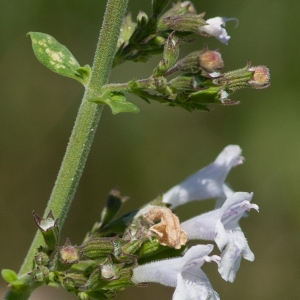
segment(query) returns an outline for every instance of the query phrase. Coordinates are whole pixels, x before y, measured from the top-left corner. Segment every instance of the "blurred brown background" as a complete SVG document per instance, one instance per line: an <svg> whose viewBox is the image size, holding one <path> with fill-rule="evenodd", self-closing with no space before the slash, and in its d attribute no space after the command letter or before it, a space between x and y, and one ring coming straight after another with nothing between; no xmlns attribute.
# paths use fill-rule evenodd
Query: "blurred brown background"
<svg viewBox="0 0 300 300"><path fill-rule="evenodd" d="M138 115L124 114L113 116L107 107L104 111L92 150L71 210L62 233L62 244L67 236L74 243L80 243L84 235L99 217L101 206L109 190L117 185L123 194L132 197L122 212L134 209L212 161L225 146L232 143L241 145L246 160L245 164L233 170L227 180L236 191L254 191L253 203L259 204L260 212L251 211L250 218L242 220L241 225L256 257L253 263L243 260L235 282L231 284L221 279L214 264L207 264L204 268L221 299L299 299L300 251L299 231L300 227L299 211L300 207L300 148L299 53L300 45L298 20L300 5L296 0L211 1L205 0L195 2L196 10L207 12L206 18L217 16L237 17L241 24L235 29L233 23L227 23L227 29L232 38L227 47L213 38L201 38L190 48L182 46L182 54L202 47L206 41L211 49L220 48L225 64L225 72L245 66L248 57L254 65L266 64L271 70L271 87L265 90L242 90L233 95L232 99L241 101L241 105L228 107L217 106L211 113L189 113L178 108L170 108L154 103L150 105L135 97L128 97L142 110ZM25 37L28 31L38 31L50 34L69 48L81 64L91 64L106 1L51 0L2 0L0 14L0 96L0 154L0 241L1 249L0 268L10 268L17 271L26 253L35 232L31 211L42 214L53 185L61 161L83 92L82 86L73 80L56 75L41 65L34 57L29 38ZM124 82L134 78L146 78L160 59L158 55L146 64L127 63L113 70L111 82ZM131 288L123 292L118 299L171 299L173 289L155 285L143 289ZM182 220L213 207L213 202L208 201L180 208L179 213ZM38 299L76 299L64 291L55 290L48 297L39 290L31 297ZM131 0L129 6L134 18L140 9L150 13L150 1ZM2 280L0 286L6 287Z"/></svg>

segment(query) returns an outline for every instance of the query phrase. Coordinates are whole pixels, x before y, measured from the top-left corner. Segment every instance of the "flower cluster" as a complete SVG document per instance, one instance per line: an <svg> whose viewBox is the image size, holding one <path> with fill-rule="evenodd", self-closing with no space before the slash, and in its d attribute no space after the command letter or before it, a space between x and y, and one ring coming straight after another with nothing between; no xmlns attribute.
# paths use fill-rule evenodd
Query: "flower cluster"
<svg viewBox="0 0 300 300"><path fill-rule="evenodd" d="M141 265L133 269L133 279L134 283L154 282L169 286L176 287L173 299L183 300L198 299L219 299L219 295L214 291L207 277L201 269L203 263L213 261L217 263L219 273L224 280L234 282L242 257L250 261L254 261L254 255L250 249L243 232L238 223L245 212L254 209L258 211L258 206L250 203L254 193L240 192L234 192L225 184L225 180L230 170L243 162L240 146L228 145L219 155L214 162L172 188L164 194L162 202L173 209L181 205L194 200L217 199L215 210L199 215L180 224L180 228L186 235L187 241L196 240L214 241L221 252L220 257L215 255L209 257L209 253L213 250L213 245L198 245L190 248L180 257L152 262L147 264ZM147 215L147 207L137 215Z"/></svg>
<svg viewBox="0 0 300 300"><path fill-rule="evenodd" d="M240 146L234 145L228 145L211 164L192 175L159 197L140 209L126 214L117 219L114 218L127 198L121 196L117 189L112 190L108 196L106 203L102 211L100 221L95 224L80 246L73 245L68 238L64 245L59 247L57 238L59 233L57 222L51 211L45 219L40 217L34 213L34 218L37 226L43 235L46 245L39 248L34 262L35 268L29 273L34 280L47 283L52 282L61 284L65 289L76 294L79 299L112 299L116 294L127 286L134 285L138 286L152 282L160 283L167 286L175 287L173 299L178 300L205 299L219 299L219 295L213 288L208 278L201 268L205 262L215 262L222 278L227 281L234 282L242 257L250 261L254 261L254 255L250 249L239 223L240 218L248 211L252 209L258 210L258 205L250 203L254 194L245 192L233 192L224 181L232 168L243 163ZM182 223L172 210L191 201L197 201L207 199L216 199L215 210L201 214ZM189 248L188 242L192 240L199 240L215 242L220 252L220 256L214 255L210 256L214 246L210 244L200 244ZM55 251L54 258L49 257Z"/></svg>
<svg viewBox="0 0 300 300"><path fill-rule="evenodd" d="M126 200L117 189L110 191L100 217L79 247L68 239L64 245L59 247L59 223L51 211L44 219L33 213L35 222L44 239L44 245L39 247L33 262L33 269L28 274L33 280L47 284L52 283L59 284L82 300L101 299L113 299L124 287L153 282L175 287L173 300L197 300L219 299L219 295L213 288L208 278L201 268L205 262L215 262L222 278L227 281L234 282L242 258L253 262L254 256L239 224L239 219L252 209L258 210L258 205L250 203L254 194L245 192L235 192L224 182L231 169L243 163L240 146L228 145L212 163L189 177L140 209L115 218ZM133 22L130 14L125 17L114 58L114 67L126 61L146 62L152 55L162 53L162 58L149 77L145 79L134 79L126 83L112 83L104 85L87 100L102 105L107 104L114 114L122 112L139 112L138 107L126 100L125 93L132 93L147 101L154 100L168 106L181 107L189 111L201 111L210 109L209 105L214 103L226 105L239 103L228 98L233 93L242 88L250 88L261 89L269 86L269 70L263 66L252 67L249 60L245 67L237 70L222 73L224 63L219 50L210 50L206 44L201 50L195 51L179 59L180 44L191 41L186 38L192 34L197 36L214 37L226 45L230 38L225 29L225 23L236 18L217 17L204 20L205 13L198 14L190 1L179 1L166 10L169 0L152 0L152 14L148 17L146 13L140 12L137 17L137 22ZM85 86L89 83L91 68L87 65L81 67L69 50L48 34L30 32L34 51L38 59L51 70L57 73L77 80ZM182 222L174 213L174 209L191 201L199 201L214 198L216 209ZM6 271L5 278L18 284L17 275ZM201 244L191 247L187 244L192 240L210 241L211 244ZM211 243L215 243L221 255L210 255L214 247Z"/></svg>
<svg viewBox="0 0 300 300"><path fill-rule="evenodd" d="M144 79L133 79L125 83L112 83L104 85L96 97L88 100L101 105L108 105L112 109L112 113L129 112L135 113L139 111L138 107L127 101L126 94L131 93L141 98L147 102L156 101L171 107L180 107L190 111L210 111L212 104L230 105L240 103L229 98L231 94L240 89L245 88L263 89L269 86L269 70L263 66L254 67L249 60L246 67L233 71L222 73L224 65L220 50L210 50L206 44L201 50L195 51L178 60L180 52L180 44L193 41L186 38L190 35L209 37L214 37L222 43L227 45L230 38L225 28L226 22L231 21L238 23L237 18L215 17L204 20L205 13L198 14L190 1L178 1L168 10L164 13L162 8L169 2L157 0L152 2L154 15L148 17L143 11L138 14L136 23L131 20L131 14L126 17L122 28L115 59L115 66L127 60L146 62L154 54L163 53L162 58L149 77Z"/></svg>

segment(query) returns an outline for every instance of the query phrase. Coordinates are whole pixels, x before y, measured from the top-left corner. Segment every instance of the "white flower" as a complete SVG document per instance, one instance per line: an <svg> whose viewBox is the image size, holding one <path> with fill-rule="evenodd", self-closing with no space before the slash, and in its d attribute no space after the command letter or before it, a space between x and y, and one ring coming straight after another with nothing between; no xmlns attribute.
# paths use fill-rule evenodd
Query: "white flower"
<svg viewBox="0 0 300 300"><path fill-rule="evenodd" d="M184 181L172 188L163 195L163 203L170 204L172 209L178 206L194 200L202 200L212 198L217 198L226 199L226 191L230 190L224 183L225 180L230 170L243 162L243 158L241 155L241 150L239 146L235 145L229 145L220 153L214 162L189 177Z"/></svg>
<svg viewBox="0 0 300 300"><path fill-rule="evenodd" d="M200 31L215 37L216 38L223 43L227 45L230 38L227 33L225 29L226 28L221 27L226 25L224 24L229 21L234 20L237 22L236 18L215 17L210 19L206 20L206 23L208 23L208 25L201 26L199 29Z"/></svg>
<svg viewBox="0 0 300 300"><path fill-rule="evenodd" d="M250 203L253 194L242 192L236 192L227 199L221 208L215 210L201 215L191 219L181 224L181 229L186 232L188 240L200 239L207 240L214 240L221 251L223 250L219 267L219 272L224 280L233 282L240 265L241 256L250 261L254 261L254 255L249 247L246 239L238 223L239 219L243 216L244 212L253 208L258 211L258 205Z"/></svg>
<svg viewBox="0 0 300 300"><path fill-rule="evenodd" d="M213 245L199 245L192 247L187 251L183 257L176 258L158 261L139 266L133 270L133 274L132 281L136 283L151 282L159 283L167 286L176 287L172 300L189 300L193 299L202 300L216 300L220 299L218 294L213 289L205 273L201 270L201 266L206 262L215 261L217 264L221 257L214 255L209 257L208 254L213 250Z"/></svg>

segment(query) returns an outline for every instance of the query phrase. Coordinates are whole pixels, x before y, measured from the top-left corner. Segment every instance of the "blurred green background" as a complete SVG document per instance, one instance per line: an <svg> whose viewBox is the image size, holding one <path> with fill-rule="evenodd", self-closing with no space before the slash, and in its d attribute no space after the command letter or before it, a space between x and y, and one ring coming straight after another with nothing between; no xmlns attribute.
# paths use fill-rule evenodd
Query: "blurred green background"
<svg viewBox="0 0 300 300"><path fill-rule="evenodd" d="M107 107L104 111L92 150L72 207L62 232L61 244L68 236L74 244L79 244L85 234L99 217L101 206L111 188L118 186L123 194L131 197L125 206L123 212L134 209L148 201L215 159L218 153L228 144L240 144L246 159L245 163L231 172L227 180L236 191L254 192L253 202L259 205L260 213L251 210L250 217L240 222L256 259L251 263L243 260L235 282L231 284L221 279L214 264L207 264L204 268L221 299L299 299L300 289L300 241L299 237L300 223L299 213L300 183L300 150L299 51L300 45L298 20L300 5L299 1L293 0L214 1L205 0L194 3L199 12L207 11L207 18L216 16L237 17L241 23L235 29L233 23L227 23L227 29L232 38L227 47L213 38L200 38L194 45L182 47L182 54L201 48L205 42L213 49L220 48L225 64L225 72L245 66L248 57L256 65L267 65L271 71L271 87L265 90L242 90L233 95L232 99L241 101L240 106L217 107L210 113L190 113L177 108L170 108L154 103L150 105L135 97L128 98L142 109L138 115L124 114L113 116ZM82 86L73 80L56 75L41 65L34 57L29 39L25 36L28 31L38 31L50 34L68 47L82 65L91 64L106 1L51 0L2 0L0 14L1 25L0 34L0 142L0 198L1 208L0 227L1 245L0 268L10 268L17 271L27 251L36 229L31 214L32 210L42 214L54 183L83 92ZM111 82L123 82L135 78L147 78L159 60L159 55L146 64L127 63L113 70ZM143 289L133 288L124 291L117 299L171 299L173 289L155 285ZM182 220L213 207L212 200L180 208L178 214ZM76 299L64 291L46 289L34 292L32 299ZM129 6L134 18L140 9L150 13L150 1L131 0ZM1 281L1 295L5 293L5 283Z"/></svg>

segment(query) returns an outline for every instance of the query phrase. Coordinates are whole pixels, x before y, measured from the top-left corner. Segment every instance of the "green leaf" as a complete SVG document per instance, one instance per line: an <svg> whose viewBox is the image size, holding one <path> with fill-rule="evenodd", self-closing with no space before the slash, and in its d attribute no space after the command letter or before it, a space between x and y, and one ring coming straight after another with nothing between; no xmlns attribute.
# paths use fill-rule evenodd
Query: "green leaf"
<svg viewBox="0 0 300 300"><path fill-rule="evenodd" d="M102 105L106 104L111 108L113 115L124 112L133 113L137 113L140 111L138 107L132 103L126 101L126 97L122 94L118 93L110 93L110 92L104 94L100 97L89 99L89 101L94 102L100 105Z"/></svg>
<svg viewBox="0 0 300 300"><path fill-rule="evenodd" d="M218 87L210 87L207 89L203 89L191 94L189 97L190 100L194 103L202 104L213 103L220 103L220 88Z"/></svg>
<svg viewBox="0 0 300 300"><path fill-rule="evenodd" d="M51 36L47 34L36 32L29 32L27 35L31 37L33 50L37 58L41 63L54 72L77 80L83 84L86 84L88 80L90 67L85 66L81 67L75 58L69 50L63 45L59 43L56 39Z"/></svg>
<svg viewBox="0 0 300 300"><path fill-rule="evenodd" d="M7 269L3 269L1 272L2 277L7 283L11 283L17 280L18 279L17 275L13 270Z"/></svg>
<svg viewBox="0 0 300 300"><path fill-rule="evenodd" d="M90 77L91 72L91 68L88 64L83 67L81 67L75 70L82 76L82 78L85 85L88 81Z"/></svg>
<svg viewBox="0 0 300 300"><path fill-rule="evenodd" d="M20 280L16 280L14 281L11 283L10 283L13 288L16 289L20 289L24 288L25 284L24 281Z"/></svg>
<svg viewBox="0 0 300 300"><path fill-rule="evenodd" d="M99 228L103 227L109 223L115 216L118 212L122 206L122 204L126 201L127 197L121 197L119 190L115 188L116 189L111 190L107 198L106 203L101 213L100 225Z"/></svg>
<svg viewBox="0 0 300 300"><path fill-rule="evenodd" d="M127 213L116 220L113 221L103 228L99 229L98 233L97 231L97 236L102 237L106 237L112 235L112 236L118 234L123 234L125 230L132 222L134 217L138 211L137 209L136 211L134 211Z"/></svg>

